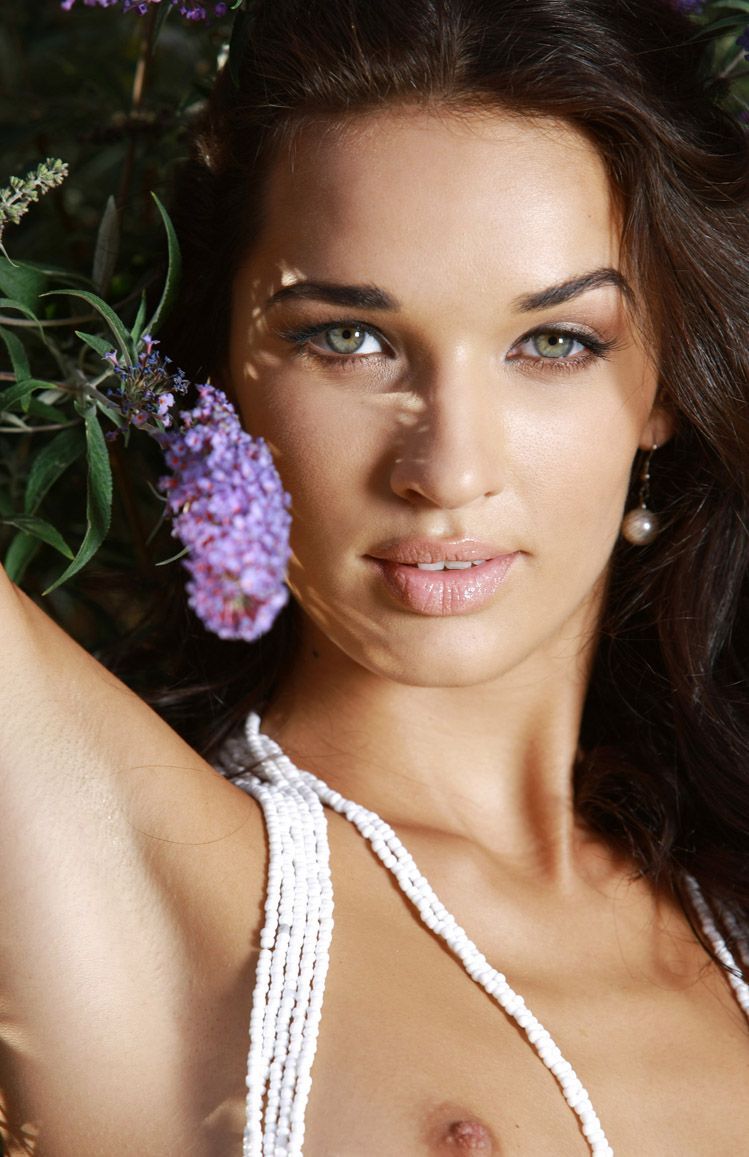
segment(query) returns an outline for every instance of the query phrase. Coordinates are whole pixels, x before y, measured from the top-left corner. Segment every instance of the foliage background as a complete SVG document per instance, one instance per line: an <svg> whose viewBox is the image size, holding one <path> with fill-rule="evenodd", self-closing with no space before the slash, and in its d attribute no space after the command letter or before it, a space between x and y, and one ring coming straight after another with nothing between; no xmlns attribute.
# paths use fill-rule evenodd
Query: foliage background
<svg viewBox="0 0 749 1157"><path fill-rule="evenodd" d="M39 297L37 292L68 286L99 292L129 328L133 323L143 291L151 309L160 295L166 267L166 235L152 192L167 202L173 171L186 152L188 128L202 104L226 48L232 24L230 17L203 23L184 20L177 11L158 5L148 14L84 7L81 1L67 14L56 0L33 0L25 4L3 4L0 20L0 186L13 174L22 176L47 157L61 157L69 166L68 180L32 205L20 225L6 227L3 240L13 265L0 257L0 296L19 299L37 313L50 348L29 316L0 305L0 328L22 342L33 377L80 390L84 379L101 374L107 365L75 336L76 329L104 335L107 327L85 301L69 296ZM67 559L50 545L2 521L22 511L32 463L57 434L61 423L85 424L75 407L75 394L33 393L38 412L4 412L3 395L18 376L5 343L0 344L0 556L23 587L91 650L106 645L136 620L160 577L156 563L179 550L160 521L163 505L151 489L164 469L161 451L146 434L131 429L126 448L122 438L105 444L114 482L111 528L92 563L50 594L41 596L63 571ZM85 452L60 473L36 511L76 551L86 532L87 476ZM115 428L104 417L102 430ZM35 429L26 433L15 422Z"/></svg>
<svg viewBox="0 0 749 1157"><path fill-rule="evenodd" d="M31 207L21 224L6 227L3 238L10 260L0 254L0 406L0 557L13 577L90 650L101 653L137 622L165 574L160 564L178 550L163 519L163 503L153 488L164 468L160 449L146 433L130 429L126 439L103 440L114 428L112 416L92 394L91 383L99 381L107 364L74 333L83 330L112 342L100 315L79 297L40 295L62 287L95 292L108 302L129 331L136 324L139 302L145 293L149 313L161 295L166 269L166 234L152 192L167 203L174 170L186 153L188 131L230 46L234 14L203 23L184 20L166 1L152 0L148 14L87 6L80 0L66 13L57 0L30 0L22 5L5 0L0 11L0 186L13 175L22 176L47 157L59 157L69 165L69 178ZM746 119L749 96L745 51L749 51L749 0L686 0L680 5L694 14L696 31L709 25L717 31L714 70L731 76L735 111ZM73 556L86 547L87 535L94 559L46 596ZM235 19L249 28L250 13L243 7ZM112 519L108 528L106 514L112 482ZM39 384L18 393L18 380Z"/></svg>

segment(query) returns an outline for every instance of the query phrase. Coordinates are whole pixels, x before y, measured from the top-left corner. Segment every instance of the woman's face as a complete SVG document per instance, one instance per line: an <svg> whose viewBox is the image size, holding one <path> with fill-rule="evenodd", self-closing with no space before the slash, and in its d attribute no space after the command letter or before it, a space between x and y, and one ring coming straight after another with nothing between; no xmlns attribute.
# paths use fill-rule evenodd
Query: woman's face
<svg viewBox="0 0 749 1157"><path fill-rule="evenodd" d="M516 670L550 670L584 652L595 633L610 554L618 535L634 456L668 436L667 419L654 406L657 376L652 353L634 323L620 264L617 219L603 165L590 143L562 123L479 114L461 117L405 109L363 116L343 126L310 125L276 163L268 183L263 232L238 273L234 288L229 375L247 429L268 439L293 503L291 590L306 613L308 640L336 662L357 664L397 682L426 686L482 684ZM441 560L464 566L432 570Z"/></svg>

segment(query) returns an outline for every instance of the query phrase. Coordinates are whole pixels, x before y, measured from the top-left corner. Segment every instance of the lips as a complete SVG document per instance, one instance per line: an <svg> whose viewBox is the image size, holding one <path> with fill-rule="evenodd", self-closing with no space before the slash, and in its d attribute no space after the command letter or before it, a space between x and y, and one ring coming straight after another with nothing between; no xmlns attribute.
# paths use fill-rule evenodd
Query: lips
<svg viewBox="0 0 749 1157"><path fill-rule="evenodd" d="M381 546L367 558L379 576L390 598L402 607L414 613L429 616L447 616L465 614L482 609L495 599L521 552L508 550L493 544L476 540L449 541L432 539L402 541ZM432 564L451 561L477 564L461 569L419 570L418 563Z"/></svg>
<svg viewBox="0 0 749 1157"><path fill-rule="evenodd" d="M498 544L485 541L469 539L414 539L385 542L368 553L369 557L406 565L415 566L421 563L486 561L498 557L506 556L513 552Z"/></svg>

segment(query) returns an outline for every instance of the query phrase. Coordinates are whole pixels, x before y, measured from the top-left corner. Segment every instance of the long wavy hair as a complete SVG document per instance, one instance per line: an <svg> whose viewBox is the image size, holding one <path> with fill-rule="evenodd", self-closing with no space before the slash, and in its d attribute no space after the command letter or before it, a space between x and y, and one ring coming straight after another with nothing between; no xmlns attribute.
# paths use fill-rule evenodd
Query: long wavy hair
<svg viewBox="0 0 749 1157"><path fill-rule="evenodd" d="M709 46L668 0L299 0L256 0L244 18L246 41L220 76L202 118L176 193L174 211L185 259L182 297L165 340L170 353L195 381L220 368L227 347L232 277L262 228L262 203L269 164L311 117L338 120L388 106L477 108L562 118L593 142L605 164L622 216L624 262L645 300L660 355L660 393L676 417L676 435L653 459L652 502L664 529L653 545L637 548L620 541L614 552L608 596L582 724L581 751L574 778L576 809L588 826L632 857L640 873L675 895L694 924L684 873L697 878L730 942L732 917L749 928L749 710L747 698L749 531L749 152L745 133L725 108L722 84L709 76ZM291 604L268 635L254 646L220 643L206 634L186 609L182 590L172 590L156 616L143 624L128 661L141 691L208 758L250 705L267 698L295 655L299 610ZM161 672L161 691L148 684L147 671Z"/></svg>

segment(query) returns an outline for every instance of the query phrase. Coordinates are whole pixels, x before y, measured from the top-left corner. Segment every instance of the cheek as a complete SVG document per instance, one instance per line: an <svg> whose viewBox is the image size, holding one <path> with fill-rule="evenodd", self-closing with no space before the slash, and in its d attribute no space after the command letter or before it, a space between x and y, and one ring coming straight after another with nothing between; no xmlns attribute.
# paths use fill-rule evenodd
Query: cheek
<svg viewBox="0 0 749 1157"><path fill-rule="evenodd" d="M539 523L552 527L559 523L577 523L581 531L595 535L620 517L621 509L628 490L632 460L636 450L636 439L616 443L599 437L588 440L576 436L571 439L557 439L543 447L536 458L526 462L527 471L523 488L530 508L537 516Z"/></svg>
<svg viewBox="0 0 749 1157"><path fill-rule="evenodd" d="M640 372L638 376L602 377L589 391L567 391L562 403L542 413L523 413L513 431L513 476L531 531L546 555L560 560L571 559L571 567L601 566L614 547L630 487L632 467L652 406L655 386Z"/></svg>
<svg viewBox="0 0 749 1157"><path fill-rule="evenodd" d="M304 538L313 547L339 545L357 528L362 531L363 504L374 504L377 499L379 466L388 455L388 437L384 424L360 405L353 405L337 390L288 390L279 384L278 388L258 390L242 407L243 420L252 434L263 436L271 447L284 485L292 497L293 538L299 545Z"/></svg>

